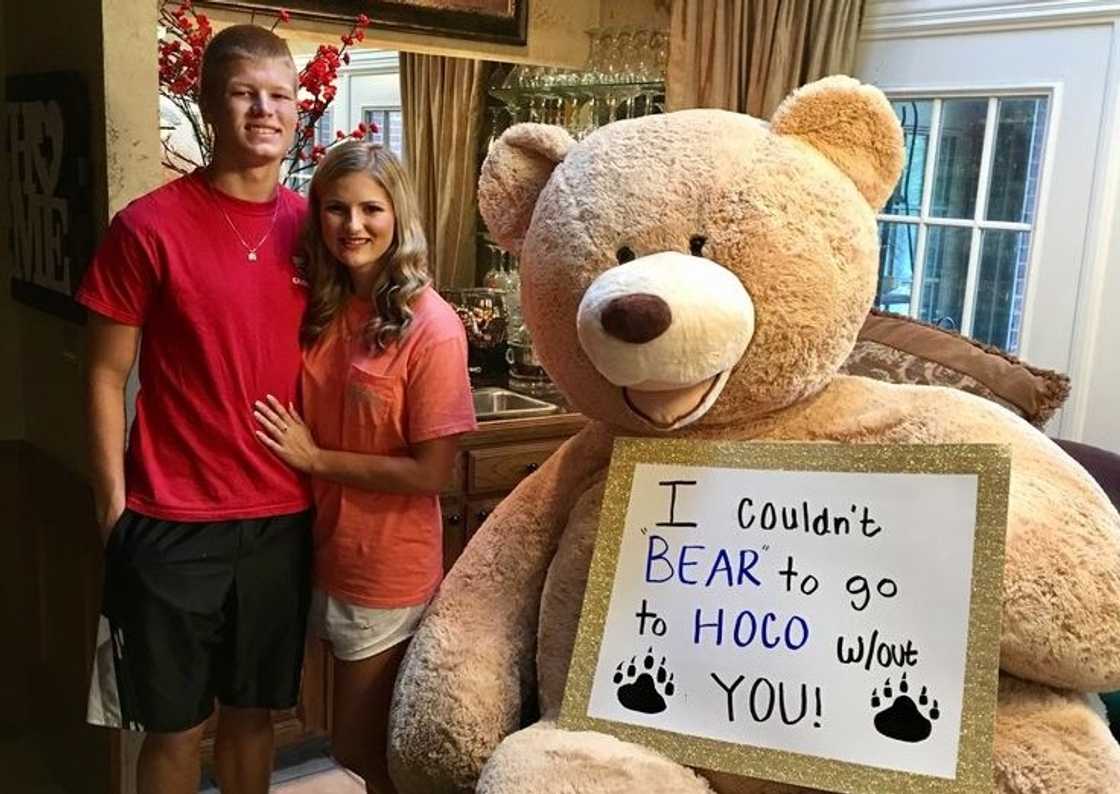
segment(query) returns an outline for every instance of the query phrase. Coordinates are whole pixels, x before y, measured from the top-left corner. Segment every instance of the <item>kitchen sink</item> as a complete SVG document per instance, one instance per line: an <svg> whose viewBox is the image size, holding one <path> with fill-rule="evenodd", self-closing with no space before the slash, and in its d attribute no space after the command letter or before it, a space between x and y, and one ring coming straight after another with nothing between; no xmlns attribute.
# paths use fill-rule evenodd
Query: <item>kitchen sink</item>
<svg viewBox="0 0 1120 794"><path fill-rule="evenodd" d="M485 387L472 390L476 418L481 421L488 420L530 417L550 414L559 410L558 406L542 400L498 387Z"/></svg>

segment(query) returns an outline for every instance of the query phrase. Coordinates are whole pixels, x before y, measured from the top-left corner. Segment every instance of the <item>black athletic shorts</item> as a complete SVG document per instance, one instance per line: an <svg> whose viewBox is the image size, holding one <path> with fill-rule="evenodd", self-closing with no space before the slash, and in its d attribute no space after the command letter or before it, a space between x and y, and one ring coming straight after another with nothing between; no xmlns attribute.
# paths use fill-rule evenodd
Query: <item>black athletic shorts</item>
<svg viewBox="0 0 1120 794"><path fill-rule="evenodd" d="M111 532L105 551L105 581L87 718L90 723L150 732L178 732L197 726L211 715L215 701L234 707L281 709L293 707L298 700L311 576L311 512L256 519L210 522L179 522L156 519L126 510Z"/></svg>

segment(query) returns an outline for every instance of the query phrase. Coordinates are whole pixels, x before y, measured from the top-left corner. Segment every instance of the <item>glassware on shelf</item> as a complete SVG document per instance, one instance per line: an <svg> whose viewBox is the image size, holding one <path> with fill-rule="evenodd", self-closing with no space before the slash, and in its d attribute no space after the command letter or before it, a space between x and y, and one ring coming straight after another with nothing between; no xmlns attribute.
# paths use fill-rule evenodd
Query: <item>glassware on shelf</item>
<svg viewBox="0 0 1120 794"><path fill-rule="evenodd" d="M654 73L658 75L662 81L668 70L669 42L669 34L665 31L656 31L652 37L652 44L654 52Z"/></svg>
<svg viewBox="0 0 1120 794"><path fill-rule="evenodd" d="M596 128L594 97L590 94L577 101L572 124L568 131L578 140L582 139Z"/></svg>
<svg viewBox="0 0 1120 794"><path fill-rule="evenodd" d="M489 252L490 266L483 278L483 286L505 292L510 292L519 288L519 278L516 272L512 267L511 255L495 245L488 245Z"/></svg>
<svg viewBox="0 0 1120 794"><path fill-rule="evenodd" d="M663 111L658 101L664 94L664 77L667 54L668 34L663 31L634 28L605 28L589 30L589 54L586 69L577 71L569 68L519 64L512 66L506 73L498 72L488 91L505 105L509 123L528 121L553 124L564 127L577 139L584 137L600 125Z"/></svg>
<svg viewBox="0 0 1120 794"><path fill-rule="evenodd" d="M482 280L485 287L499 291L503 294L507 313L507 338L509 342L520 341L526 334L521 313L520 296L520 278L516 265L516 258L496 245L488 242L487 247L488 251L489 267Z"/></svg>
<svg viewBox="0 0 1120 794"><path fill-rule="evenodd" d="M498 290L486 288L442 289L441 294L452 306L463 325L468 343L468 368L473 386L491 385L504 379L506 370L505 352L507 343L508 311L505 301L505 293Z"/></svg>
<svg viewBox="0 0 1120 794"><path fill-rule="evenodd" d="M503 292L488 288L465 288L442 291L443 296L450 301L464 328L468 342L471 346L480 349L491 349L506 344L507 312Z"/></svg>

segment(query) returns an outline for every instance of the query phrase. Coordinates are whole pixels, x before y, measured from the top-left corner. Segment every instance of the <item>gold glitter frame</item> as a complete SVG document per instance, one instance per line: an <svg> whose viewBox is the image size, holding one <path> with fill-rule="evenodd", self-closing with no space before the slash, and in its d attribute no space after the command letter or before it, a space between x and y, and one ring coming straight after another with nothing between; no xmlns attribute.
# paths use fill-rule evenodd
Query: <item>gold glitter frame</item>
<svg viewBox="0 0 1120 794"><path fill-rule="evenodd" d="M600 522L559 721L561 727L572 730L596 730L648 747L690 766L850 794L881 794L885 792L979 794L993 791L992 751L997 690L1004 553L1011 453L1007 446L984 444L936 445L858 445L823 443L770 443L621 438L615 441L600 517ZM591 717L587 711L618 559L635 467L640 463L774 470L891 473L978 474L977 511L973 551L969 627L956 778L947 779L772 749L760 748Z"/></svg>

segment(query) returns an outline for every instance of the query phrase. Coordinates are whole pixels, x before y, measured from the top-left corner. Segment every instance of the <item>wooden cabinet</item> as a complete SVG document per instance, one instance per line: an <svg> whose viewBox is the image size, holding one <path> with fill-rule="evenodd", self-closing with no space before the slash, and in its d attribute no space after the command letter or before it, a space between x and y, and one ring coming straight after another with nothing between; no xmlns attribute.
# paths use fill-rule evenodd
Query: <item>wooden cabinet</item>
<svg viewBox="0 0 1120 794"><path fill-rule="evenodd" d="M496 495L488 498L471 500L467 504L467 538L468 542L482 525L490 514L504 498L505 495Z"/></svg>
<svg viewBox="0 0 1120 794"><path fill-rule="evenodd" d="M565 438L555 438L547 440L522 444L501 444L490 447L468 451L467 484L468 492L477 493L500 491L508 492L524 478L535 471L563 442Z"/></svg>
<svg viewBox="0 0 1120 794"><path fill-rule="evenodd" d="M443 524L443 546L444 568L445 573L450 569L459 553L465 545L467 536L466 504L461 495L441 496L440 504Z"/></svg>
<svg viewBox="0 0 1120 794"><path fill-rule="evenodd" d="M449 570L473 535L503 498L523 479L538 469L557 448L582 427L586 420L582 415L569 413L530 419L497 420L481 423L479 429L462 437L453 478L445 492L441 496L441 509L443 513L445 571Z"/></svg>

